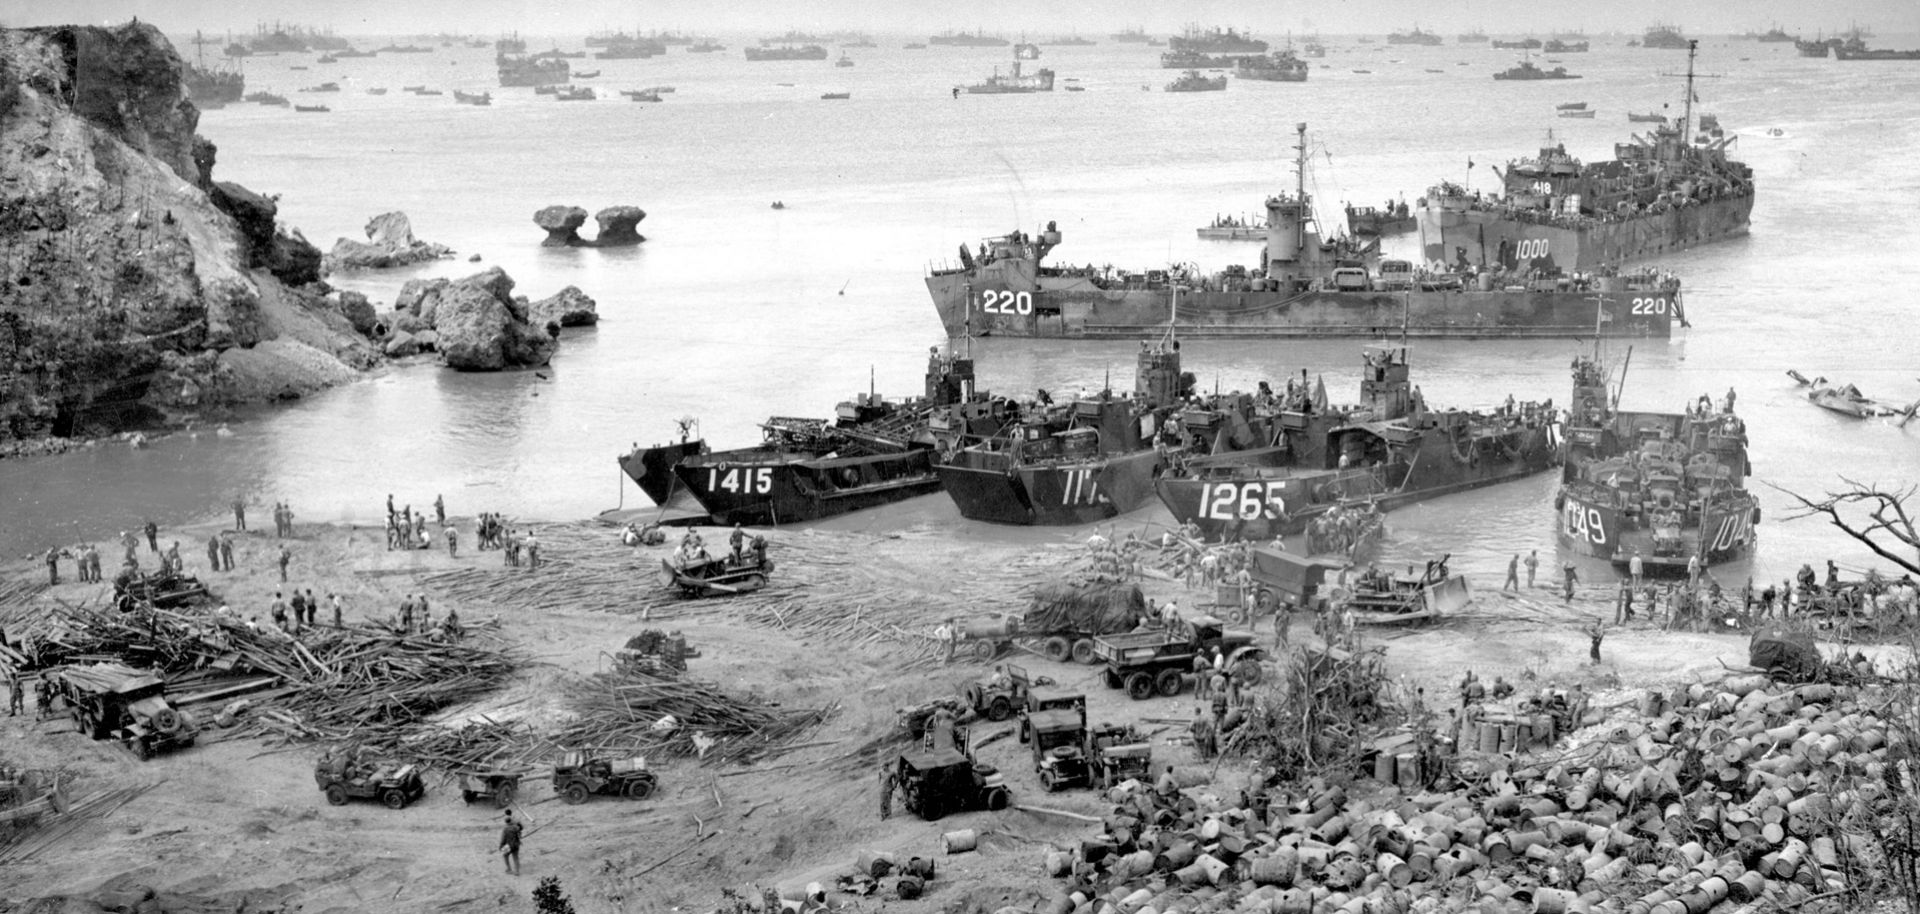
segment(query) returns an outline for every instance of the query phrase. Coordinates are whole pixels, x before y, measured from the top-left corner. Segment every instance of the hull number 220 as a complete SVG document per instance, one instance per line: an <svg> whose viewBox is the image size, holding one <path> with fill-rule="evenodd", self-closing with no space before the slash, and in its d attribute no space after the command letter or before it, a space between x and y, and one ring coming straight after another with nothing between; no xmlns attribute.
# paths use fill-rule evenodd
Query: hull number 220
<svg viewBox="0 0 1920 914"><path fill-rule="evenodd" d="M1023 316L1033 314L1033 293L1027 291L993 290L984 290L981 294L981 311L987 314L1014 315Z"/></svg>

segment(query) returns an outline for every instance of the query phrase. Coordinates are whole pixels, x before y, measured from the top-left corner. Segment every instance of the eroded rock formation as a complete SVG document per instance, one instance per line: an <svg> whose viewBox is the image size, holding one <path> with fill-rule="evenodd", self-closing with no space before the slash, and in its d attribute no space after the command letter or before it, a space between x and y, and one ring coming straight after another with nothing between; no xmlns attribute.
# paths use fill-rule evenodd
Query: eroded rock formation
<svg viewBox="0 0 1920 914"><path fill-rule="evenodd" d="M377 269L394 267L450 257L454 252L444 245L427 242L415 238L408 218L404 213L395 211L376 216L365 226L366 242L340 237L326 257L326 264L329 269Z"/></svg>
<svg viewBox="0 0 1920 914"><path fill-rule="evenodd" d="M534 214L534 223L547 231L548 235L542 242L543 246L594 247L617 247L637 245L646 239L636 231L637 224L647 216L640 207L624 205L608 207L596 213L594 217L599 226L598 235L592 240L580 238L577 230L585 223L587 214L583 208L559 205L544 207Z"/></svg>
<svg viewBox="0 0 1920 914"><path fill-rule="evenodd" d="M585 223L588 214L583 208L554 205L543 208L534 215L534 223L547 231L547 236L542 242L542 246L582 246L587 243L577 235L577 230Z"/></svg>

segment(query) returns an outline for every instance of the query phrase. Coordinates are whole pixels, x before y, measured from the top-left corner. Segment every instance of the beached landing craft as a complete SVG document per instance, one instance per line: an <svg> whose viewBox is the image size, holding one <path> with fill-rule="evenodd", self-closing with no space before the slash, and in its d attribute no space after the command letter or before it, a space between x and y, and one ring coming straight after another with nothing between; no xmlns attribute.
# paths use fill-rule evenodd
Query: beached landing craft
<svg viewBox="0 0 1920 914"><path fill-rule="evenodd" d="M1708 396L1682 414L1620 411L1619 394L1597 356L1573 362L1573 393L1565 435L1567 452L1555 510L1559 513L1558 540L1563 547L1625 567L1637 553L1648 573L1683 572L1696 555L1702 566L1739 559L1752 547L1761 509L1744 484L1751 470L1744 423L1733 413L1731 401L1717 411Z"/></svg>
<svg viewBox="0 0 1920 914"><path fill-rule="evenodd" d="M1791 369L1786 372L1798 385L1811 388L1806 393L1807 400L1822 408L1856 418L1866 418L1882 416L1903 416L1899 425L1905 426L1920 409L1920 401L1905 405L1868 398L1853 384L1831 385L1824 376L1809 380L1797 371Z"/></svg>
<svg viewBox="0 0 1920 914"><path fill-rule="evenodd" d="M1170 338L1157 346L1143 344L1138 356L1134 396L1114 397L1109 389L1097 396L1034 406L1000 433L958 450L934 469L964 518L1020 525L1084 524L1102 520L1136 509L1153 497L1153 480L1165 461L1155 442L1169 416L1190 395L1194 381L1192 373L1182 373L1178 343Z"/></svg>
<svg viewBox="0 0 1920 914"><path fill-rule="evenodd" d="M1181 337L1289 338L1376 337L1390 333L1414 337L1491 338L1520 337L1592 337L1597 324L1603 336L1668 338L1680 304L1679 280L1650 273L1576 277L1545 270L1518 272L1465 262L1455 268L1417 269L1409 262L1377 259L1377 246L1320 237L1305 188L1306 148L1305 124L1298 127L1296 188L1266 201L1267 240L1262 260L1255 268L1232 267L1210 275L1182 267L1134 272L1044 264L1044 260L1063 240L1053 224L1033 236L1019 231L983 242L978 253L961 245L959 266L933 269L925 283L949 336L1136 339L1154 336L1170 322Z"/></svg>
<svg viewBox="0 0 1920 914"><path fill-rule="evenodd" d="M1250 404L1252 421L1232 413L1212 415L1190 411L1183 416L1188 456L1155 482L1158 494L1177 522L1195 524L1207 539L1265 539L1294 534L1336 505L1369 504L1382 511L1478 487L1520 479L1550 468L1556 459L1552 405L1509 402L1491 415L1464 410L1431 410L1410 380L1407 348L1402 346L1365 346L1359 403L1341 408L1327 405L1323 386L1289 382L1287 394ZM1269 449L1257 462L1251 453L1230 453L1231 465L1221 466L1207 455L1224 453L1228 445Z"/></svg>
<svg viewBox="0 0 1920 914"><path fill-rule="evenodd" d="M666 503L676 486L690 493L717 523L776 524L800 522L890 503L934 491L941 483L931 470L940 453L956 447L963 436L990 436L1000 429L1005 401L993 401L973 389L973 360L937 350L930 357L924 397L893 403L869 393L839 405L833 420L774 417L762 424L765 437L760 446L713 452L692 438L684 421L681 443L636 450L619 459L622 469L658 503ZM674 483L665 483L662 466L670 467Z"/></svg>

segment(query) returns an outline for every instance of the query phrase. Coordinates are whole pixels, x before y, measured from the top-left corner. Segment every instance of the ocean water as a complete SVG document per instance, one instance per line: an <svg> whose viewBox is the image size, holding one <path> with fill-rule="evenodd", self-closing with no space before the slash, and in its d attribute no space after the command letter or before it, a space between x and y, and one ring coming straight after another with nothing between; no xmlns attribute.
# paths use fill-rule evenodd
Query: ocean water
<svg viewBox="0 0 1920 914"><path fill-rule="evenodd" d="M417 365L244 418L230 436L176 435L142 451L114 445L62 457L0 462L0 550L9 554L217 512L239 492L259 505L287 499L302 519L376 521L388 495L420 506L443 494L451 511L563 520L648 502L613 463L632 443L667 440L678 416L693 416L717 448L751 443L767 415L822 415L855 392L916 393L928 347L946 343L922 282L927 266L953 261L957 245L1055 220L1065 236L1055 260L1141 269L1188 261L1209 269L1257 260L1259 245L1198 241L1193 230L1219 214L1256 212L1269 192L1292 185L1293 125L1310 129L1309 189L1326 212L1416 195L1442 178L1495 188L1493 168L1554 138L1585 160L1603 159L1632 132L1628 111L1679 110L1685 54L1608 45L1557 59L1584 80L1508 84L1489 77L1518 58L1486 47L1395 47L1336 38L1306 84L1232 83L1225 93L1165 94L1157 50L1134 45L1044 48L1040 62L1085 92L951 98L949 90L1010 66L1007 49L904 49L905 35L849 52L857 63L744 61L736 35L725 52L624 61L572 60L603 98L571 103L495 85L490 50L463 48L317 64L312 54L246 60L247 85L333 108L323 115L243 104L204 113L200 131L220 146L216 177L280 196L281 218L324 249L382 211L406 211L419 237L453 246L460 258L400 271L337 275L330 281L387 303L405 280L502 266L536 299L575 284L599 302L599 328L568 332L550 369L482 376ZM1701 49L1700 109L1718 115L1760 183L1750 236L1660 261L1685 279L1691 327L1670 341L1634 344L1624 392L1629 408L1676 409L1702 393L1738 390L1766 512L1755 557L1720 576L1783 578L1805 560L1868 566L1867 552L1816 520L1787 521L1789 496L1855 480L1905 486L1920 472L1920 429L1844 419L1803 402L1784 370L1842 379L1884 399L1920 400L1920 346L1911 330L1920 281L1920 230L1909 150L1920 144L1920 63L1807 61L1785 46L1709 38ZM1553 549L1552 476L1404 509L1390 517L1389 560L1453 552L1456 567L1497 577L1512 552ZM1434 405L1491 406L1507 397L1566 399L1569 363L1590 342L1414 342L1415 379ZM1131 385L1133 342L973 341L982 387L1005 393ZM1205 386L1235 389L1304 369L1324 377L1336 401L1356 392L1359 342L1192 341L1184 358ZM626 250L544 249L531 214L549 204L644 207L646 244ZM823 523L858 530L938 523L960 536L1050 543L1074 531L1013 530L961 520L943 494ZM661 104L630 103L615 90L673 85ZM1556 119L1554 104L1581 99L1600 113L1592 120ZM491 108L455 105L451 90L492 91ZM1157 504L1121 520L1128 526L1166 521ZM448 93L420 98L401 89L419 83ZM1913 47L1920 39L1885 35L1877 44ZM297 92L331 79L339 94Z"/></svg>

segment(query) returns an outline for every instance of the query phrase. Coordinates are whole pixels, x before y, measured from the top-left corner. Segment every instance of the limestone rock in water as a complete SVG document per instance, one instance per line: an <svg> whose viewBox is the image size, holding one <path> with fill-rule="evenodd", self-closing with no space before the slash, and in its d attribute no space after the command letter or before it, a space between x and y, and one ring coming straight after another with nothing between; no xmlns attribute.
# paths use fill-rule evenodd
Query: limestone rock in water
<svg viewBox="0 0 1920 914"><path fill-rule="evenodd" d="M334 293L334 301L339 311L360 335L371 336L378 321L378 316L372 304L364 294L343 290Z"/></svg>
<svg viewBox="0 0 1920 914"><path fill-rule="evenodd" d="M326 259L329 269L376 269L407 265L451 256L453 251L445 246L418 240L413 235L409 220L404 213L395 211L374 217L364 229L369 241L363 242L344 238L338 239Z"/></svg>
<svg viewBox="0 0 1920 914"><path fill-rule="evenodd" d="M621 205L605 208L594 215L600 229L592 244L597 247L624 246L637 245L646 239L635 230L638 223L646 217L645 211L638 207Z"/></svg>
<svg viewBox="0 0 1920 914"><path fill-rule="evenodd" d="M386 343L384 351L389 358L401 358L417 354L421 348L418 340L414 334L406 331L400 331L393 334Z"/></svg>
<svg viewBox="0 0 1920 914"><path fill-rule="evenodd" d="M542 246L580 246L585 243L576 232L585 223L588 214L583 208L556 205L543 208L534 214L534 222L549 233L542 242Z"/></svg>
<svg viewBox="0 0 1920 914"><path fill-rule="evenodd" d="M439 334L439 349L446 365L457 369L487 371L522 366L539 366L549 362L558 342L542 328L515 315L511 294L512 280L496 268L452 283L434 295L434 328Z"/></svg>
<svg viewBox="0 0 1920 914"><path fill-rule="evenodd" d="M543 327L550 323L563 327L589 326L597 323L596 302L576 287L569 286L552 296L532 303L530 307L530 323Z"/></svg>

